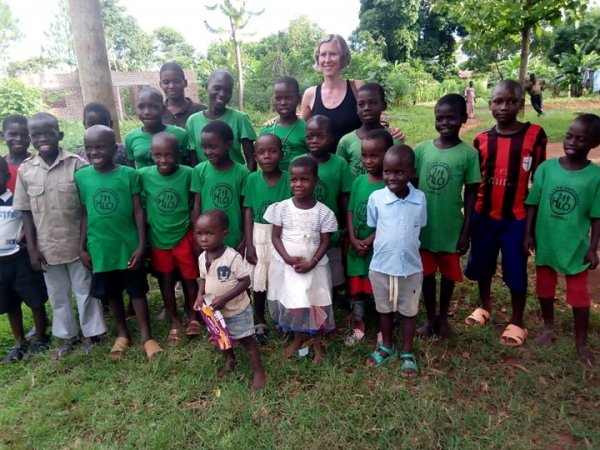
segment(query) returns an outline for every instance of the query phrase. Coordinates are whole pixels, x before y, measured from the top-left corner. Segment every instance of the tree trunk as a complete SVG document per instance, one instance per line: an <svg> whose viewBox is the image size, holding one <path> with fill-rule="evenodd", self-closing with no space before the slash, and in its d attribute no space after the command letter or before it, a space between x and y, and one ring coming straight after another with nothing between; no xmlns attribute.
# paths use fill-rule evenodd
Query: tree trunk
<svg viewBox="0 0 600 450"><path fill-rule="evenodd" d="M111 113L114 123L113 127L118 141L121 141L120 133L107 53L99 0L68 0L70 17L77 62L79 80L84 104L94 101L102 102L106 105Z"/></svg>
<svg viewBox="0 0 600 450"><path fill-rule="evenodd" d="M521 32L521 57L519 71L519 84L524 85L525 80L527 72L529 55L530 50L531 26L526 24Z"/></svg>
<svg viewBox="0 0 600 450"><path fill-rule="evenodd" d="M244 106L244 84L242 67L241 52L241 47L240 43L236 38L235 34L233 34L234 45L236 57L236 62L238 74L238 109L243 112Z"/></svg>

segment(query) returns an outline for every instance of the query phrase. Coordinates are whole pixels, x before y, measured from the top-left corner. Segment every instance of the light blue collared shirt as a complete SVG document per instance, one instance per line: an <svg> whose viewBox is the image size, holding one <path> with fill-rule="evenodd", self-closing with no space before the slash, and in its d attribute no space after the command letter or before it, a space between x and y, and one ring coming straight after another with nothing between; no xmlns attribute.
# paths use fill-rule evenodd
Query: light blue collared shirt
<svg viewBox="0 0 600 450"><path fill-rule="evenodd" d="M370 266L370 270L389 275L406 277L423 271L419 250L420 246L419 236L421 228L427 225L426 200L423 192L415 188L409 183L409 195L404 199L400 199L386 187L372 193L368 200L367 221L368 225L376 228L373 257Z"/></svg>

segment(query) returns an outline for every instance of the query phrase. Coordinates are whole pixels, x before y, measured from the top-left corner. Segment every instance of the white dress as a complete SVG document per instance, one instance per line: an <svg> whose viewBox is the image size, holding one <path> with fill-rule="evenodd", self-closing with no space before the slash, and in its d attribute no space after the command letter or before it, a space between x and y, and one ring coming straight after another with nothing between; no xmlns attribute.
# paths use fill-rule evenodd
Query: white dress
<svg viewBox="0 0 600 450"><path fill-rule="evenodd" d="M331 277L326 254L310 272L303 274L295 272L292 266L285 263L277 251L273 249L269 273L268 297L271 314L275 323L287 330L311 333L332 331L335 327L332 305L331 290ZM270 205L264 215L264 219L275 226L282 227L281 240L289 256L300 256L308 260L313 257L320 243L320 234L337 232L337 223L334 213L322 203L318 202L311 209L300 209L295 206L292 198Z"/></svg>

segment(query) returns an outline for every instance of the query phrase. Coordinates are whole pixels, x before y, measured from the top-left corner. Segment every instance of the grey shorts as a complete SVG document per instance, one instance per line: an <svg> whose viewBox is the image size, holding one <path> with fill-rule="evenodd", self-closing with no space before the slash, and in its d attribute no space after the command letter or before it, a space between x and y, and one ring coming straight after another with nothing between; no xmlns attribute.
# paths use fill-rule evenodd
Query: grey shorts
<svg viewBox="0 0 600 450"><path fill-rule="evenodd" d="M383 314L391 313L396 311L406 317L413 317L417 315L419 302L422 286L423 276L421 272L405 277L393 276L373 271L369 271L369 278L371 282L377 311Z"/></svg>
<svg viewBox="0 0 600 450"><path fill-rule="evenodd" d="M255 331L254 325L253 312L251 305L248 305L243 311L233 316L224 318L229 334L231 338L237 340L254 335Z"/></svg>

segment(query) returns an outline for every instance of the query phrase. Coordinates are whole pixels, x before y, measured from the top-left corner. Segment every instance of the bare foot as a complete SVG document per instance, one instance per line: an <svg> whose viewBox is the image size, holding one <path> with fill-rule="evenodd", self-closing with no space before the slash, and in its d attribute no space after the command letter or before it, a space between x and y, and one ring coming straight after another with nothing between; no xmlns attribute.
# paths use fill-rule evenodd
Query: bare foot
<svg viewBox="0 0 600 450"><path fill-rule="evenodd" d="M218 377L220 378L224 377L224 375L234 370L236 366L235 360L231 359L227 359L225 363L222 367L218 369L217 374Z"/></svg>
<svg viewBox="0 0 600 450"><path fill-rule="evenodd" d="M453 334L452 330L449 324L448 323L447 319L444 319L438 318L436 322L435 331L438 336L444 339L448 339L452 338Z"/></svg>
<svg viewBox="0 0 600 450"><path fill-rule="evenodd" d="M416 330L416 334L422 339L424 339L430 337L434 334L434 325L432 322L426 321L423 325Z"/></svg>
<svg viewBox="0 0 600 450"><path fill-rule="evenodd" d="M284 350L284 354L286 358L290 358L299 350L301 343L301 341L293 340Z"/></svg>
<svg viewBox="0 0 600 450"><path fill-rule="evenodd" d="M552 344L556 341L557 337L554 331L554 330L549 329L545 329L534 341L537 345L547 346Z"/></svg>
<svg viewBox="0 0 600 450"><path fill-rule="evenodd" d="M252 390L259 390L264 388L266 384L266 375L264 371L258 371L253 373L255 374L254 375L251 387Z"/></svg>
<svg viewBox="0 0 600 450"><path fill-rule="evenodd" d="M322 343L320 342L315 342L313 345L314 354L313 361L314 364L319 364L323 362L324 358L324 347Z"/></svg>
<svg viewBox="0 0 600 450"><path fill-rule="evenodd" d="M595 358L587 345L585 345L577 347L577 351L579 355L580 362L586 367L590 368L595 366Z"/></svg>

